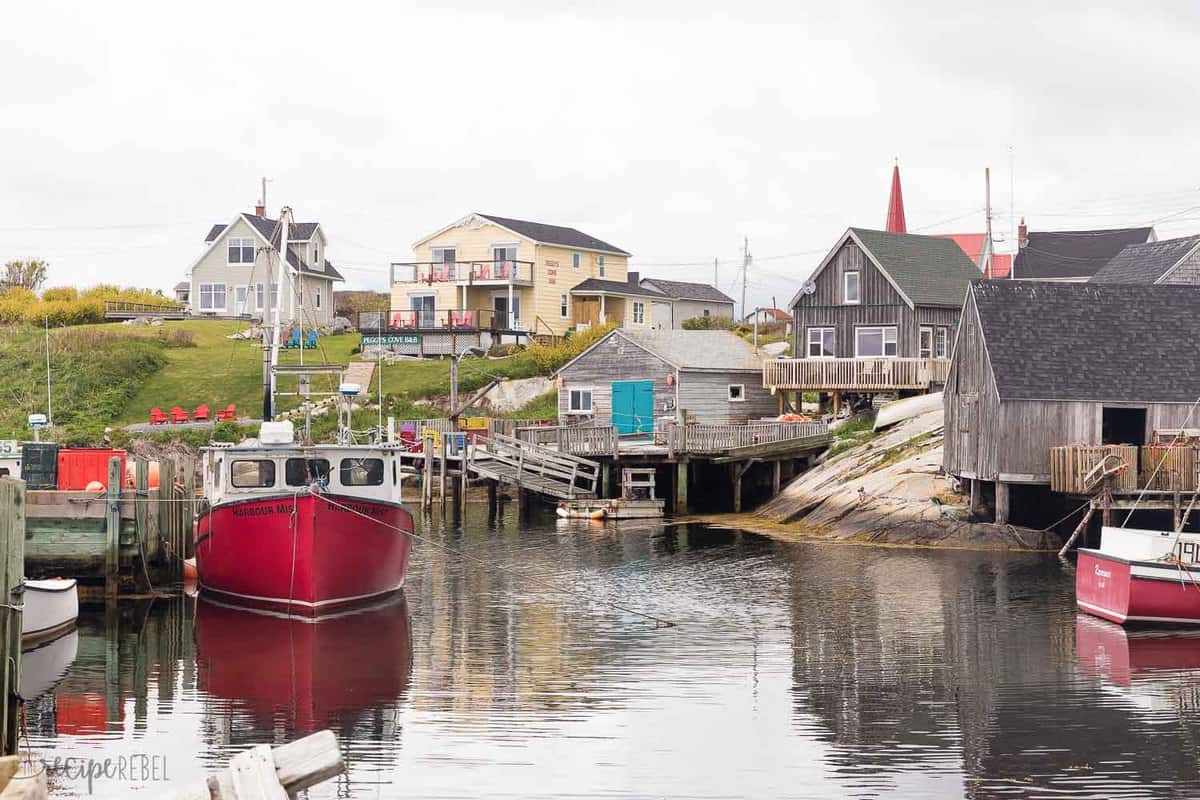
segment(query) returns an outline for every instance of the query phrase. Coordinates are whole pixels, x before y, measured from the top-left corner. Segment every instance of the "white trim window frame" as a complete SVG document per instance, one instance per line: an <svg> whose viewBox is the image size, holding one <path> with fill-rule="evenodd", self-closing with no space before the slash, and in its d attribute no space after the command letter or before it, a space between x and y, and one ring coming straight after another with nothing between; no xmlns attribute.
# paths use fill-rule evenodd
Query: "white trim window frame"
<svg viewBox="0 0 1200 800"><path fill-rule="evenodd" d="M320 286L316 287L314 292L315 306L316 311L322 309L322 292Z"/></svg>
<svg viewBox="0 0 1200 800"><path fill-rule="evenodd" d="M225 283L199 283L198 288L198 308L200 312L225 312L227 308L227 292ZM216 304L219 295L220 305ZM204 303L207 295L208 304Z"/></svg>
<svg viewBox="0 0 1200 800"><path fill-rule="evenodd" d="M264 283L257 283L255 287L256 311L264 311L265 291Z"/></svg>
<svg viewBox="0 0 1200 800"><path fill-rule="evenodd" d="M597 263L598 267L598 278L606 278L606 259L605 255L598 255Z"/></svg>
<svg viewBox="0 0 1200 800"><path fill-rule="evenodd" d="M896 358L898 353L897 326L864 326L855 328L855 358ZM862 338L864 334L878 337L881 353L863 353Z"/></svg>
<svg viewBox="0 0 1200 800"><path fill-rule="evenodd" d="M930 359L934 357L934 328L931 326L919 326L918 351L918 358Z"/></svg>
<svg viewBox="0 0 1200 800"><path fill-rule="evenodd" d="M579 252L572 252L572 266L573 270L578 271L581 269L582 258L582 254Z"/></svg>
<svg viewBox="0 0 1200 800"><path fill-rule="evenodd" d="M934 357L938 359L944 359L948 358L949 349L948 348L949 330L945 327L940 327L936 329L934 336Z"/></svg>
<svg viewBox="0 0 1200 800"><path fill-rule="evenodd" d="M843 273L843 296L844 304L849 305L856 305L861 304L861 273L856 270L850 270ZM853 292L850 290L853 284Z"/></svg>
<svg viewBox="0 0 1200 800"><path fill-rule="evenodd" d="M632 303L632 320L634 324L641 325L645 324L645 303L642 301L634 300Z"/></svg>
<svg viewBox="0 0 1200 800"><path fill-rule="evenodd" d="M249 237L230 237L227 241L227 265L232 266L246 264L254 264L256 255L254 239Z"/></svg>
<svg viewBox="0 0 1200 800"><path fill-rule="evenodd" d="M743 384L730 384L727 386L728 398L727 398L729 402L746 402L745 385Z"/></svg>
<svg viewBox="0 0 1200 800"><path fill-rule="evenodd" d="M568 394L567 415L590 415L594 414L594 389L590 387L577 387L568 389ZM586 407L584 402L586 396Z"/></svg>
<svg viewBox="0 0 1200 800"><path fill-rule="evenodd" d="M809 327L806 334L806 358L836 358L836 332L834 327ZM815 344L817 352L813 353Z"/></svg>
<svg viewBox="0 0 1200 800"><path fill-rule="evenodd" d="M567 319L569 316L569 294L564 292L560 294L560 318Z"/></svg>

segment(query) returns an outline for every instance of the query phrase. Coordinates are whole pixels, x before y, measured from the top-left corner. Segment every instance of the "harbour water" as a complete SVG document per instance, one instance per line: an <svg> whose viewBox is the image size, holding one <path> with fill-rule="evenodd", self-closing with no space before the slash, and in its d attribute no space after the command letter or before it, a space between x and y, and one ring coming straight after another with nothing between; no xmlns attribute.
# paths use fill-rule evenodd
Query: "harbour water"
<svg viewBox="0 0 1200 800"><path fill-rule="evenodd" d="M1200 639L1177 634L1142 636L1075 614L1070 571L1051 556L781 543L750 534L693 526L560 522L548 516L488 523L483 507L470 507L465 525L426 526L420 533L473 559L418 542L404 599L313 626L188 599L123 602L117 614L86 610L75 641L32 657L27 721L29 747L48 764L57 796L155 796L224 765L232 754L254 743L287 741L327 726L343 741L348 773L310 791L310 798L873 797L1176 797L1200 795ZM130 765L125 775L85 777L70 766L105 761ZM604 602L609 601L676 623L666 628Z"/></svg>

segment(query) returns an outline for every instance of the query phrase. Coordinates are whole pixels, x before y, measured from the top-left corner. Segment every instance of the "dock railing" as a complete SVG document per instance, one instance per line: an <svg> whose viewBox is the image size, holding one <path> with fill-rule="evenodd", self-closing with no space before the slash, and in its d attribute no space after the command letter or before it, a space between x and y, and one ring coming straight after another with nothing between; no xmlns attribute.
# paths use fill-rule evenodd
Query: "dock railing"
<svg viewBox="0 0 1200 800"><path fill-rule="evenodd" d="M902 389L924 389L935 383L945 383L950 363L949 359L923 358L782 358L766 361L763 365L763 385L768 388L804 390L879 391Z"/></svg>
<svg viewBox="0 0 1200 800"><path fill-rule="evenodd" d="M511 437L495 434L489 438L487 449L490 458L516 469L511 477L519 487L537 488L535 481L540 478L542 482L565 485L566 491L570 496L580 493L595 495L599 477L599 465L595 462L561 451L556 451Z"/></svg>
<svg viewBox="0 0 1200 800"><path fill-rule="evenodd" d="M671 453L718 454L742 448L776 443L808 441L816 446L829 437L828 425L824 421L804 422L778 422L773 421L726 425L716 424L690 423L684 426L669 424L662 429L663 440Z"/></svg>
<svg viewBox="0 0 1200 800"><path fill-rule="evenodd" d="M556 447L560 452L578 455L596 455L617 457L620 440L615 426L589 425L560 426L533 426L521 427L516 430L516 438L531 444L544 447Z"/></svg>

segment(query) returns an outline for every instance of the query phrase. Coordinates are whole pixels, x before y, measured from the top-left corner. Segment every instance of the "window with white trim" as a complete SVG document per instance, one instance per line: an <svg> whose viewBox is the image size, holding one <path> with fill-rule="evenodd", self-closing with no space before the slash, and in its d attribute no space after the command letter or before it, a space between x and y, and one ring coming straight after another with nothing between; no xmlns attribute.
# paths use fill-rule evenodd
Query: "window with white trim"
<svg viewBox="0 0 1200 800"><path fill-rule="evenodd" d="M857 271L848 271L844 273L844 304L858 304L861 302L860 289L860 273Z"/></svg>
<svg viewBox="0 0 1200 800"><path fill-rule="evenodd" d="M602 278L606 277L606 257L603 255L599 255L597 263L598 263L598 277Z"/></svg>
<svg viewBox="0 0 1200 800"><path fill-rule="evenodd" d="M921 326L919 330L919 339L918 356L921 358L932 358L934 350L934 328L927 326Z"/></svg>
<svg viewBox="0 0 1200 800"><path fill-rule="evenodd" d="M710 317L711 313L709 308L704 308L703 311L703 317Z"/></svg>
<svg viewBox="0 0 1200 800"><path fill-rule="evenodd" d="M279 305L279 284L275 283L270 284L269 300L271 308L277 308Z"/></svg>
<svg viewBox="0 0 1200 800"><path fill-rule="evenodd" d="M198 285L199 293L199 311L204 312L226 311L226 284L202 283Z"/></svg>
<svg viewBox="0 0 1200 800"><path fill-rule="evenodd" d="M564 319L568 317L569 310L568 307L568 293L560 293L560 316Z"/></svg>
<svg viewBox="0 0 1200 800"><path fill-rule="evenodd" d="M593 390L589 388L587 389L569 389L568 413L585 415L593 413Z"/></svg>
<svg viewBox="0 0 1200 800"><path fill-rule="evenodd" d="M254 240L251 238L236 238L232 237L227 240L227 261L229 265L238 264L250 264L255 262L255 251Z"/></svg>
<svg viewBox="0 0 1200 800"><path fill-rule="evenodd" d="M816 327L807 329L807 358L830 358L835 357L835 329L831 327Z"/></svg>
<svg viewBox="0 0 1200 800"><path fill-rule="evenodd" d="M644 324L645 318L645 304L640 301L634 301L632 305L632 315L634 324Z"/></svg>
<svg viewBox="0 0 1200 800"><path fill-rule="evenodd" d="M319 287L314 291L315 304L315 308L319 310L322 306L322 293Z"/></svg>
<svg viewBox="0 0 1200 800"><path fill-rule="evenodd" d="M581 269L581 253L577 252L572 252L572 268L577 271Z"/></svg>
<svg viewBox="0 0 1200 800"><path fill-rule="evenodd" d="M943 359L948 357L948 329L944 327L939 327L936 331L935 338L934 357Z"/></svg>
<svg viewBox="0 0 1200 800"><path fill-rule="evenodd" d="M895 357L897 353L897 328L893 326L878 326L876 327L861 327L855 329L855 357Z"/></svg>
<svg viewBox="0 0 1200 800"><path fill-rule="evenodd" d="M745 402L745 391L744 384L732 384L728 386L728 400L731 402Z"/></svg>

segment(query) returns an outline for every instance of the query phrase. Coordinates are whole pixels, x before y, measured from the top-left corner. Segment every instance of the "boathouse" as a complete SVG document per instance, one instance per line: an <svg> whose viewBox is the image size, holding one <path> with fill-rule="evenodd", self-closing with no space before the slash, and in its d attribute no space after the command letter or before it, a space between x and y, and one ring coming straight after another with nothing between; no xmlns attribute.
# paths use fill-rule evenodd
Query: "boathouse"
<svg viewBox="0 0 1200 800"><path fill-rule="evenodd" d="M813 391L864 395L924 391L943 382L949 364L950 346L969 283L982 277L978 269L953 240L942 237L850 228L840 237L790 303L794 322L793 358L772 359L764 365L763 382L769 389L790 392Z"/></svg>
<svg viewBox="0 0 1200 800"><path fill-rule="evenodd" d="M650 434L658 418L675 419L680 408L686 411L688 422L711 423L742 422L777 415L777 401L761 384L761 360L751 344L729 331L714 331L617 329L606 335L558 371L558 417L564 424L577 423L615 426L621 436Z"/></svg>
<svg viewBox="0 0 1200 800"><path fill-rule="evenodd" d="M1196 403L1200 396L1200 370L1196 370L1196 344L1200 339L1200 287L1006 280L977 282L967 293L944 394L945 421L944 472L968 482L975 498L981 481L994 486L997 522L1007 521L1010 488L1015 484L1050 484L1050 449L1057 446L1107 444L1146 445L1156 429L1200 427Z"/></svg>

